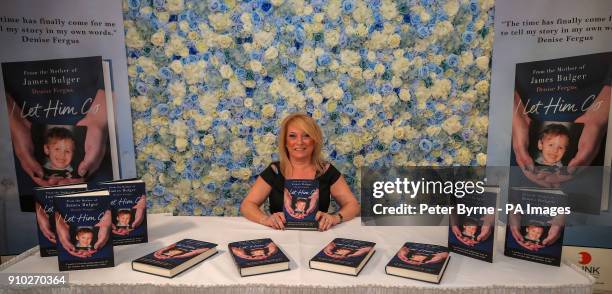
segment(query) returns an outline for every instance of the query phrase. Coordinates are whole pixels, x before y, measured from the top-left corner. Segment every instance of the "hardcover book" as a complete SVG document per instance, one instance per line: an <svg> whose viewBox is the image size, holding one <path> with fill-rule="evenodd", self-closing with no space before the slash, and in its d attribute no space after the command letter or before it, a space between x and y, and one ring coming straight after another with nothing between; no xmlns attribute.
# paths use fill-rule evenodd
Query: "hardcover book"
<svg viewBox="0 0 612 294"><path fill-rule="evenodd" d="M608 209L610 174L603 167L609 167L612 161L612 131L608 126L610 114L610 94L612 82L612 52L601 53L517 64L516 68L512 131L511 165L523 167L512 169L509 187L558 188L568 195L573 211L595 214Z"/></svg>
<svg viewBox="0 0 612 294"><path fill-rule="evenodd" d="M132 261L132 268L133 270L171 278L188 269L203 261L209 257L217 253L216 244L190 239L184 239L180 241L161 249L142 257Z"/></svg>
<svg viewBox="0 0 612 294"><path fill-rule="evenodd" d="M78 193L56 196L54 200L56 227L56 234L59 270L62 271L114 267L114 260L111 230L111 214L109 205L110 193L106 190L90 190Z"/></svg>
<svg viewBox="0 0 612 294"><path fill-rule="evenodd" d="M509 204L513 205L513 209L509 212L506 233L504 255L511 257L549 265L560 266L562 252L564 229L564 216L570 212L559 209L567 206L567 196L561 190L551 189L512 188L510 192Z"/></svg>
<svg viewBox="0 0 612 294"><path fill-rule="evenodd" d="M5 88L19 196L22 211L33 211L34 188L40 186L48 186L67 183L108 181L118 177L118 167L110 75L108 68L99 57L89 57L1 63Z"/></svg>
<svg viewBox="0 0 612 294"><path fill-rule="evenodd" d="M448 248L443 246L429 244L406 242L397 253L390 261L384 269L387 274L439 284L450 260Z"/></svg>
<svg viewBox="0 0 612 294"><path fill-rule="evenodd" d="M451 197L455 208L449 217L450 227L449 225L448 247L450 251L473 258L489 262L493 262L494 253L495 225L497 206L497 201L500 191L499 187L486 186L482 194L473 193L467 194L461 198ZM468 215L466 214L458 214L460 206L471 208L489 208L493 209L493 214L488 214L472 213Z"/></svg>
<svg viewBox="0 0 612 294"><path fill-rule="evenodd" d="M99 184L101 188L108 189L111 197L110 204L112 219L113 246L142 243L148 242L146 204L146 192L145 183L139 179L127 179L108 182L104 182Z"/></svg>
<svg viewBox="0 0 612 294"><path fill-rule="evenodd" d="M285 228L290 229L316 230L318 227L318 223L315 218L318 210L319 190L319 184L317 180L304 180L296 179L294 180L286 180L284 188L284 204L283 208L286 221Z"/></svg>
<svg viewBox="0 0 612 294"><path fill-rule="evenodd" d="M37 222L37 228L40 251L40 256L42 257L57 256L57 250L56 241L54 205L53 202L54 197L60 195L73 193L87 190L87 184L76 184L74 185L69 185L46 187L39 187L35 189L35 210Z"/></svg>
<svg viewBox="0 0 612 294"><path fill-rule="evenodd" d="M375 252L374 247L376 243L365 241L350 239L336 238L327 245L316 255L309 261L309 268L332 272L350 275L357 276L365 266Z"/></svg>
<svg viewBox="0 0 612 294"><path fill-rule="evenodd" d="M267 238L265 239L261 239L233 242L228 244L229 251L231 254L241 276L244 277L253 275L269 273L289 270L289 259L271 239Z"/></svg>

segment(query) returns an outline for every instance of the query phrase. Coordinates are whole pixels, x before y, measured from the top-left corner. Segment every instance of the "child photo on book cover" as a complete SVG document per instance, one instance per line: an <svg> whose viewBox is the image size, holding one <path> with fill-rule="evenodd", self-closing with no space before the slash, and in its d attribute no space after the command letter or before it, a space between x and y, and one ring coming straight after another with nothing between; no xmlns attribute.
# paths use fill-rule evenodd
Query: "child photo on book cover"
<svg viewBox="0 0 612 294"><path fill-rule="evenodd" d="M43 179L53 179L59 181L65 179L75 179L80 178L77 172L77 168L83 159L86 127L66 125L53 125L33 124L31 130L35 156L38 162L43 168Z"/></svg>
<svg viewBox="0 0 612 294"><path fill-rule="evenodd" d="M146 212L146 196L144 194L137 198L136 204L130 207L122 207L117 209L113 209L112 233L115 235L126 236L130 236L133 232L137 234L143 233L139 229L140 226L144 221L146 217L145 210Z"/></svg>
<svg viewBox="0 0 612 294"><path fill-rule="evenodd" d="M56 230L59 241L58 248L64 248L59 252L64 258L69 257L64 252L77 259L98 258L105 255L108 249L112 250L109 244L110 235L109 226L111 215L108 209L96 224L89 225L71 226L66 221L59 211L55 211Z"/></svg>
<svg viewBox="0 0 612 294"><path fill-rule="evenodd" d="M155 252L153 255L156 259L162 260L175 259L181 259L190 258L199 254L205 252L211 248L207 247L202 247L193 249L189 249L184 247L178 247L176 242Z"/></svg>
<svg viewBox="0 0 612 294"><path fill-rule="evenodd" d="M542 254L555 255L560 254L562 245L562 241L564 226L564 220L563 216L557 216L552 218L540 217L529 217L518 214L509 214L509 226L507 234L507 238L511 236L508 241L508 247L521 250L527 250L531 252L537 252Z"/></svg>
<svg viewBox="0 0 612 294"><path fill-rule="evenodd" d="M481 215L471 216L452 214L450 216L451 233L449 236L451 243L457 241L465 245L479 249L485 250L487 248L492 247L493 240L490 237L494 228L493 224L495 219L493 214L480 216Z"/></svg>
<svg viewBox="0 0 612 294"><path fill-rule="evenodd" d="M242 259L249 260L263 260L268 258L272 256L278 252L278 247L272 242L267 243L261 246L249 247L247 248L230 246L231 252L236 256Z"/></svg>
<svg viewBox="0 0 612 294"><path fill-rule="evenodd" d="M318 188L314 190L311 195L307 196L299 196L291 195L288 189L284 188L284 204L286 213L291 217L297 220L303 219L317 210L318 206L319 190Z"/></svg>
<svg viewBox="0 0 612 294"><path fill-rule="evenodd" d="M344 246L341 244L337 244L334 242L330 242L323 250L324 254L329 257L336 259L345 260L347 259L359 257L366 254L374 248L371 246L364 246L360 247L350 246Z"/></svg>
<svg viewBox="0 0 612 294"><path fill-rule="evenodd" d="M402 261L408 264L421 266L422 265L433 264L437 264L443 261L447 258L449 254L445 251L435 252L427 250L421 250L413 248L409 248L408 246L404 246L397 252L397 257Z"/></svg>
<svg viewBox="0 0 612 294"><path fill-rule="evenodd" d="M530 124L530 144L529 148L530 154L534 161L535 168L534 170L536 174L552 173L567 174L567 166L570 160L575 157L578 147L578 142L583 128L583 124L567 122L545 121L543 122L535 121Z"/></svg>

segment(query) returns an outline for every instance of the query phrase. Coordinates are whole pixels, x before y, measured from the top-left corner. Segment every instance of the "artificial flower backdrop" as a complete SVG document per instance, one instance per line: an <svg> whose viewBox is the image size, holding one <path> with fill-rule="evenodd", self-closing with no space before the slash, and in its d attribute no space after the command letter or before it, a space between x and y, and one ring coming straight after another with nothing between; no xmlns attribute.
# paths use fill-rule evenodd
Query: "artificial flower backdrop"
<svg viewBox="0 0 612 294"><path fill-rule="evenodd" d="M289 113L298 111L310 113L322 127L325 137L324 154L345 176L353 191L359 196L359 166L484 165L486 160L490 69L490 60L493 38L493 0L405 1L377 0L311 0L193 0L129 0L124 2L127 51L138 174L145 180L148 190L148 205L151 212L171 212L182 214L235 216L239 214L239 205L257 175L271 162L276 160L276 137L281 119Z"/></svg>

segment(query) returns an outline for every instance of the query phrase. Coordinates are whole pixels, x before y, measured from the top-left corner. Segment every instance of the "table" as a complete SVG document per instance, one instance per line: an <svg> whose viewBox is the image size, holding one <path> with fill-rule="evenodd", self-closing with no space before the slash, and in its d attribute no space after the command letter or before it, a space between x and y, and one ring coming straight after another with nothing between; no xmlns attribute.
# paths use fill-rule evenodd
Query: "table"
<svg viewBox="0 0 612 294"><path fill-rule="evenodd" d="M212 217L176 216L154 214L148 216L150 243L115 247L115 268L109 268L69 272L69 287L28 288L26 293L162 293L175 292L228 294L239 293L409 293L542 293L592 293L593 279L569 265L554 267L505 257L502 252L503 242L497 242L495 260L492 264L453 254L443 279L439 285L386 275L383 268L405 241L446 245L448 227L384 227L362 226L359 219L343 223L327 232L307 231L276 231L239 217ZM217 243L220 253L171 279L151 275L131 270L130 261L184 238L191 238ZM376 242L376 252L358 277L330 273L308 269L308 260L335 237L352 238ZM290 258L290 271L241 278L228 252L227 246L228 242L271 237ZM0 267L0 273L58 273L57 258L40 258L37 248L33 248ZM0 292L20 293L25 290L0 286Z"/></svg>

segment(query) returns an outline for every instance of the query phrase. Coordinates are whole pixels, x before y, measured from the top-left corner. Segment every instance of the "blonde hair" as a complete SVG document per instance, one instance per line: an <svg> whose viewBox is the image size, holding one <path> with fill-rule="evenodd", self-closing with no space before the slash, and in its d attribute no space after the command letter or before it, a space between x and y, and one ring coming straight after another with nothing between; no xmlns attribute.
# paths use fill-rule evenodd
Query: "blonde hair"
<svg viewBox="0 0 612 294"><path fill-rule="evenodd" d="M315 165L316 174L319 175L323 173L326 163L323 158L321 152L322 151L323 137L321 129L312 117L302 113L293 113L284 118L281 124L281 129L279 135L278 147L280 163L280 168L283 174L287 177L287 170L291 164L286 146L286 141L289 124L294 123L297 127L301 129L313 139L314 143L314 150L311 159L311 163Z"/></svg>

